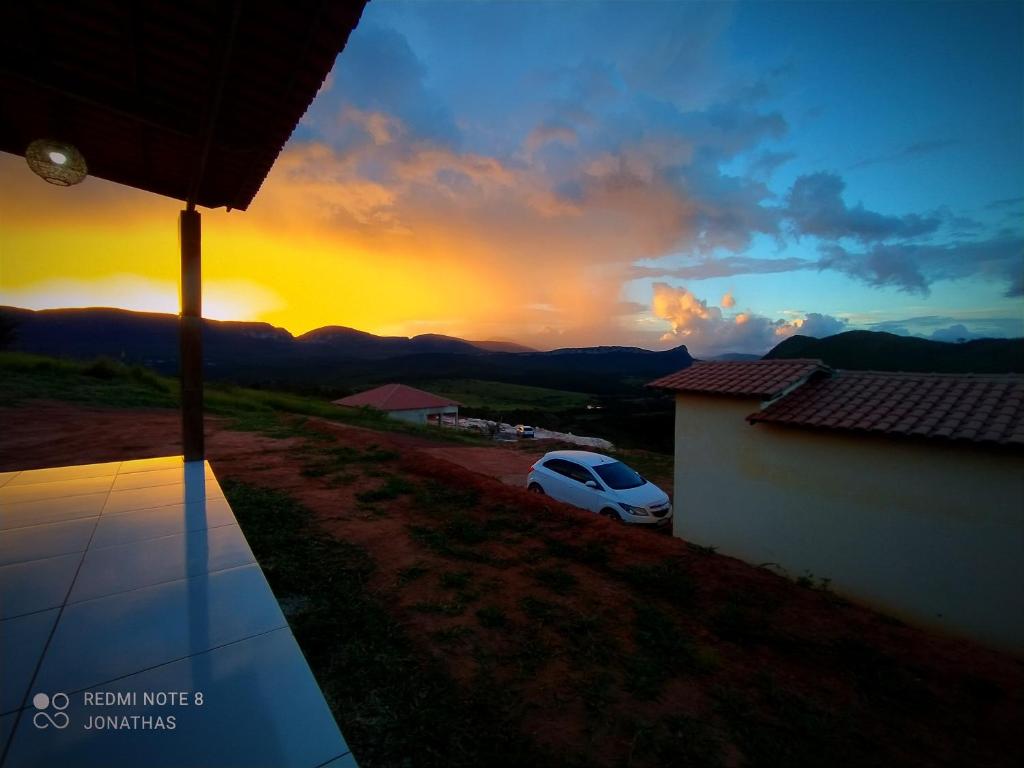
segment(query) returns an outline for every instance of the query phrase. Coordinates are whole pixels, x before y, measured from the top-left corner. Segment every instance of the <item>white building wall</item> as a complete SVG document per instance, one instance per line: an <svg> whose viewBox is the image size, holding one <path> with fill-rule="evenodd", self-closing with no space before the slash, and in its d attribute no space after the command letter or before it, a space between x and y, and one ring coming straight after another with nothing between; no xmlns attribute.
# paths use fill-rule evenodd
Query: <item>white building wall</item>
<svg viewBox="0 0 1024 768"><path fill-rule="evenodd" d="M426 424L429 416L437 416L438 414L451 415L457 415L458 411L457 407L452 406L450 407L442 407L423 409L409 410L389 411L388 416L393 419L403 421L420 424Z"/></svg>
<svg viewBox="0 0 1024 768"><path fill-rule="evenodd" d="M758 400L679 395L676 410L675 503L674 534L755 564L776 563L792 575L831 579L832 589L913 622L969 635L992 645L1024 652L1024 460L1021 455L996 450L747 423L744 418L759 407Z"/></svg>

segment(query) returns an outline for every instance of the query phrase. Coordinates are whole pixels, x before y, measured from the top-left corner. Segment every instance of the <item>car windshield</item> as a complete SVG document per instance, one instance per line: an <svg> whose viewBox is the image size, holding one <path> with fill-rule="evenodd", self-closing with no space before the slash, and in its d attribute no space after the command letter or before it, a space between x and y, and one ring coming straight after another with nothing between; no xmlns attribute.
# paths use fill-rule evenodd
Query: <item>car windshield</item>
<svg viewBox="0 0 1024 768"><path fill-rule="evenodd" d="M608 487L613 490L621 490L639 487L647 482L640 474L621 462L599 465L592 467Z"/></svg>

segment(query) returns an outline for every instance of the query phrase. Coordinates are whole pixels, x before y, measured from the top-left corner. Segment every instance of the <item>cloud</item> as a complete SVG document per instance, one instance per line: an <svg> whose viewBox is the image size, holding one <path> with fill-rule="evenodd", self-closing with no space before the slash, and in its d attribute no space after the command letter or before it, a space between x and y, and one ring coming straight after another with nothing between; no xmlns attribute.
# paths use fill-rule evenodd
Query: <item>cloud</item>
<svg viewBox="0 0 1024 768"><path fill-rule="evenodd" d="M929 295L931 283L940 280L952 280L975 277L1004 283L1006 297L1024 296L1024 236L1004 236L981 241L964 241L935 245L903 244L877 244L863 251L850 251L836 244L823 246L819 268L836 270L876 287L892 287L904 292Z"/></svg>
<svg viewBox="0 0 1024 768"><path fill-rule="evenodd" d="M57 278L44 280L17 287L0 287L0 305L8 305L31 309L45 309L59 307L116 307L138 311L177 314L180 310L177 284L172 281L154 279L135 274L115 274L93 279ZM253 317L279 309L282 305L281 297L271 289L261 284L246 279L217 279L203 281L203 316L211 319L230 320Z"/></svg>
<svg viewBox="0 0 1024 768"><path fill-rule="evenodd" d="M736 302L731 292L726 292L728 293L724 294L721 300L721 306L726 309L734 308Z"/></svg>
<svg viewBox="0 0 1024 768"><path fill-rule="evenodd" d="M931 334L930 338L936 341L951 342L957 342L981 337L973 334L962 324L956 324L945 328L936 330Z"/></svg>
<svg viewBox="0 0 1024 768"><path fill-rule="evenodd" d="M653 283L651 310L655 317L669 322L670 328L662 340L686 344L691 351L702 356L711 356L728 352L763 354L783 339L798 333L819 336L830 335L844 329L847 321L827 315L811 313L791 321L780 319L774 320L756 313L744 312L728 317L718 307L710 306L686 288L671 286L665 283Z"/></svg>
<svg viewBox="0 0 1024 768"><path fill-rule="evenodd" d="M745 256L730 256L712 256L683 259L690 262L680 267L633 265L628 272L629 279L657 278L671 278L683 280L698 280L749 274L770 274L818 268L817 260L792 257L769 259Z"/></svg>
<svg viewBox="0 0 1024 768"><path fill-rule="evenodd" d="M850 170L886 163L892 163L929 155L958 144L958 141L950 139L942 140L924 140L911 143L895 151L886 154L876 155L857 162L850 166Z"/></svg>
<svg viewBox="0 0 1024 768"><path fill-rule="evenodd" d="M788 195L786 213L796 235L812 235L827 239L853 238L862 242L875 242L893 238L909 238L934 233L942 223L939 217L923 217L919 215L891 216L868 210L861 204L851 208L846 205L841 197L846 184L837 174L822 172L798 177Z"/></svg>
<svg viewBox="0 0 1024 768"><path fill-rule="evenodd" d="M1006 208L1017 207L1024 205L1024 196L1017 196L1015 197L1005 198L993 201L986 205L985 208L991 210L998 210Z"/></svg>
<svg viewBox="0 0 1024 768"><path fill-rule="evenodd" d="M817 338L824 338L847 330L848 320L818 313L808 313L803 320L798 320L793 323L800 334Z"/></svg>
<svg viewBox="0 0 1024 768"><path fill-rule="evenodd" d="M324 135L331 135L339 104L342 112L351 107L363 112L384 114L397 119L411 130L411 134L421 139L448 146L457 146L461 141L461 133L450 110L438 93L427 85L427 69L413 51L405 36L394 30L370 23L361 23L356 33L352 34L331 75L331 86L326 98L316 100L306 117L306 124Z"/></svg>
<svg viewBox="0 0 1024 768"><path fill-rule="evenodd" d="M763 179L767 179L771 177L775 170L796 157L796 154L791 152L776 152L768 150L764 150L757 155L751 162L748 168L748 173L753 177Z"/></svg>
<svg viewBox="0 0 1024 768"><path fill-rule="evenodd" d="M995 317L973 312L959 316L931 315L867 323L866 327L871 330L938 340L956 340L960 338L1010 338L1024 336L1024 317Z"/></svg>

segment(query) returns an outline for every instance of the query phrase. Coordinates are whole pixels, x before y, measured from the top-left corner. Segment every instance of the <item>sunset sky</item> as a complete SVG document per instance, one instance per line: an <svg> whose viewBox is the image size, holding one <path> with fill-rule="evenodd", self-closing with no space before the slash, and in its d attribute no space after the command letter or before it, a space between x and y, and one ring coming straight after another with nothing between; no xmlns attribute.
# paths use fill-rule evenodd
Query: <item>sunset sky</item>
<svg viewBox="0 0 1024 768"><path fill-rule="evenodd" d="M1024 334L1024 3L669 3L405 4L372 0L330 77L247 212L203 211L206 317L267 321L298 334L329 323L385 334L442 333L476 339L509 339L540 348L626 343L658 349L685 343L697 355L764 351L792 332L825 335L859 327L943 339ZM23 158L0 153L0 303L32 308L98 306L177 312L177 202L93 178L69 190L49 186L30 173Z"/></svg>

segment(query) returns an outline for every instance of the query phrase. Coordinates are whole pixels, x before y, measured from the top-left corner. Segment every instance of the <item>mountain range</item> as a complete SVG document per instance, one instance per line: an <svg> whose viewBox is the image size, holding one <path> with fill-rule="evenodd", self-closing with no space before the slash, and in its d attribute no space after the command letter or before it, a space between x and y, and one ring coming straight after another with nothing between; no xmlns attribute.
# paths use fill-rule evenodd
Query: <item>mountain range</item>
<svg viewBox="0 0 1024 768"><path fill-rule="evenodd" d="M503 381L599 394L632 394L646 381L689 366L694 360L685 346L656 352L635 347L601 346L538 351L508 341L471 341L433 333L411 337L381 336L342 326L325 326L298 336L268 323L204 320L203 349L206 377L253 385L346 390L359 386L398 380L410 383L452 378ZM0 333L9 348L44 355L90 359L102 356L143 365L165 373L176 373L178 362L178 316L103 308L39 310L0 307ZM996 373L1024 372L1024 339L981 339L956 344L870 331L851 331L820 339L798 335L786 339L765 355L765 359L816 358L835 368L876 370ZM752 355L724 354L718 360L757 359Z"/></svg>
<svg viewBox="0 0 1024 768"><path fill-rule="evenodd" d="M313 382L321 384L440 378L489 379L590 392L610 392L687 367L693 360L685 346L658 352L634 347L606 346L539 351L507 341L473 341L433 334L408 337L380 336L341 326L325 326L298 336L266 323L204 320L203 341L204 366L208 377L230 379L246 383ZM145 313L106 308L34 310L0 306L0 323L10 329L10 348L36 354L87 359L103 356L168 372L178 369L178 316L169 314Z"/></svg>

